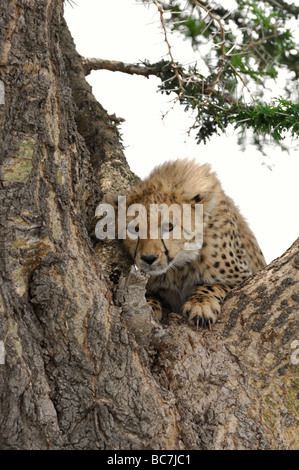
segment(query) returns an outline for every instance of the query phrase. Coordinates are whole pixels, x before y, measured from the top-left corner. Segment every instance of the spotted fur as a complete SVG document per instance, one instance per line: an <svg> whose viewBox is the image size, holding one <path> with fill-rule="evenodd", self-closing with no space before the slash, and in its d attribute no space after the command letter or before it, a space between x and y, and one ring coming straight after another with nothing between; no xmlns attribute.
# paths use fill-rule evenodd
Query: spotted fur
<svg viewBox="0 0 299 470"><path fill-rule="evenodd" d="M187 204L191 204L193 209L197 203L203 204L203 242L201 250L185 250L185 241L183 227L181 240L162 240L161 229L162 217L160 222L160 236L157 240L146 239L132 240L127 237L124 241L125 246L139 268L150 275L147 288L154 314L160 320L162 316L161 304L153 303L153 294L163 303L167 303L172 311L183 314L191 324L208 327L216 321L221 309L221 304L229 290L265 266L265 260L255 237L232 200L225 194L217 177L208 164L200 165L193 161L184 159L168 162L154 169L148 178L137 184L127 196L127 206L140 202L148 208L150 204ZM127 223L133 218L128 216Z"/></svg>

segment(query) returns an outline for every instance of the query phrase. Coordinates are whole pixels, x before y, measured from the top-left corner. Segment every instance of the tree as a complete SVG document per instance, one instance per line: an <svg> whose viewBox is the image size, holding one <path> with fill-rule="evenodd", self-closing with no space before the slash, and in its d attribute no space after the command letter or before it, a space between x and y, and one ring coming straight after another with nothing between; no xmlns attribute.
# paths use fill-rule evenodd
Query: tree
<svg viewBox="0 0 299 470"><path fill-rule="evenodd" d="M84 62L77 52L63 17L63 0L18 1L13 3L6 0L0 6L1 81L6 96L1 105L0 171L1 199L0 219L1 235L0 252L0 339L4 347L5 359L0 366L0 449L245 449L267 448L290 449L298 447L296 428L298 417L296 335L298 331L298 239L284 255L232 293L225 303L222 319L211 332L193 331L178 315L170 315L167 325L159 325L153 321L144 296L146 279L139 273L129 272L130 263L117 241L105 246L94 238L94 211L106 190L130 187L137 179L127 165L114 123L94 97L85 79Z"/></svg>
<svg viewBox="0 0 299 470"><path fill-rule="evenodd" d="M161 79L160 92L172 95L174 104L179 103L194 115L194 122L189 130L195 137L198 142L205 142L216 133L224 132L230 124L240 130L241 141L247 129L254 130L254 143L262 150L266 134L270 135L274 141L281 144L287 133L293 136L298 136L298 97L296 93L296 81L298 77L298 45L294 31L298 28L299 7L282 1L276 2L272 0L236 0L232 8L232 2L227 0L220 6L210 2L191 0L186 1L178 0L161 1L155 0L139 0L143 3L157 9L164 37L168 57L153 64L146 60L139 64L126 64L119 62L100 59L85 59L84 63L87 74L93 69L102 69L146 76L155 75ZM187 67L176 60L171 43L170 33L183 36L186 40L190 41L198 58L197 62ZM276 80L286 73L283 85L277 91ZM268 99L263 97L269 89L275 90Z"/></svg>

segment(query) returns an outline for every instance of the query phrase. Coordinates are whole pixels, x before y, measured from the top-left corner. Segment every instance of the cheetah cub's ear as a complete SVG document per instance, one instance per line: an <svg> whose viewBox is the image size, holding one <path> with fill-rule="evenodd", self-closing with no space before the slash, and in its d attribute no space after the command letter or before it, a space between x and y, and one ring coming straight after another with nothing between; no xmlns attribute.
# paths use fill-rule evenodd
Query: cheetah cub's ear
<svg viewBox="0 0 299 470"><path fill-rule="evenodd" d="M106 203L111 205L115 208L117 208L118 204L118 194L113 192L111 192L106 194L105 194L103 198L103 203Z"/></svg>
<svg viewBox="0 0 299 470"><path fill-rule="evenodd" d="M106 194L105 194L103 199L103 203L106 203L112 205L115 210L117 210L119 206L119 197L122 197L122 199L124 195L114 192L110 192ZM121 201L122 202L124 202L123 198Z"/></svg>

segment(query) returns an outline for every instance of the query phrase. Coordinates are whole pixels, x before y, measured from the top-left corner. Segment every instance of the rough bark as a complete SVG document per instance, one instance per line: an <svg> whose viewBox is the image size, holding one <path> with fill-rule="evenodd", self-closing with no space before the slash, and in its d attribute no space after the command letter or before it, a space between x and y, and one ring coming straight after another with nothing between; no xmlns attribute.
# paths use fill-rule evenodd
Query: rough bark
<svg viewBox="0 0 299 470"><path fill-rule="evenodd" d="M0 366L0 449L298 449L298 365L291 362L292 344L298 334L299 282L298 240L285 255L231 293L225 303L222 318L212 331L193 331L178 315L172 315L162 326L153 321L144 297L146 278L134 270L128 275L129 262L119 246L94 245L91 235L93 212L103 193L111 187L128 188L136 179L128 167L117 138L117 134L104 109L96 102L84 77L84 71L62 17L63 4L61 0L7 1L0 4L0 77L5 87L5 103L0 106L0 340L4 343L5 363Z"/></svg>

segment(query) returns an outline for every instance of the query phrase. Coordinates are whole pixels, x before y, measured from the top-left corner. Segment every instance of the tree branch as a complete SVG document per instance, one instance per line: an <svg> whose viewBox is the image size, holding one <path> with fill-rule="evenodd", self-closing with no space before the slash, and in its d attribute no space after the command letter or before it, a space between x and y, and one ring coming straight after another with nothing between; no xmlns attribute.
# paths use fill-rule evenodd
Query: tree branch
<svg viewBox="0 0 299 470"><path fill-rule="evenodd" d="M160 16L161 27L162 27L164 34L164 40L167 46L168 50L168 54L170 58L170 61L174 70L175 75L177 79L179 88L178 95L178 96L175 101L174 106L178 100L183 96L184 96L185 92L182 79L179 72L177 64L175 63L171 48L171 46L168 39L165 21L164 18L164 11L161 5L157 0L153 0L153 2L157 8Z"/></svg>
<svg viewBox="0 0 299 470"><path fill-rule="evenodd" d="M216 16L212 13L212 10L207 8L206 6L202 4L197 0L192 0L193 3L198 7L202 9L208 14L212 21L216 21L218 24L220 29L221 41L219 44L221 46L222 62L215 80L211 88L211 90L207 98L201 108L199 112L200 114L209 102L212 95L216 87L216 86L220 79L223 71L226 60L225 41L225 33L224 26L222 23L221 19Z"/></svg>
<svg viewBox="0 0 299 470"><path fill-rule="evenodd" d="M134 75L132 74L141 75L147 77L147 78L151 75L160 76L161 72L149 67L133 64L125 63L121 61L116 61L103 59L91 58L81 58L85 74L86 75L90 74L91 70L108 70L114 72L120 72L129 74Z"/></svg>

